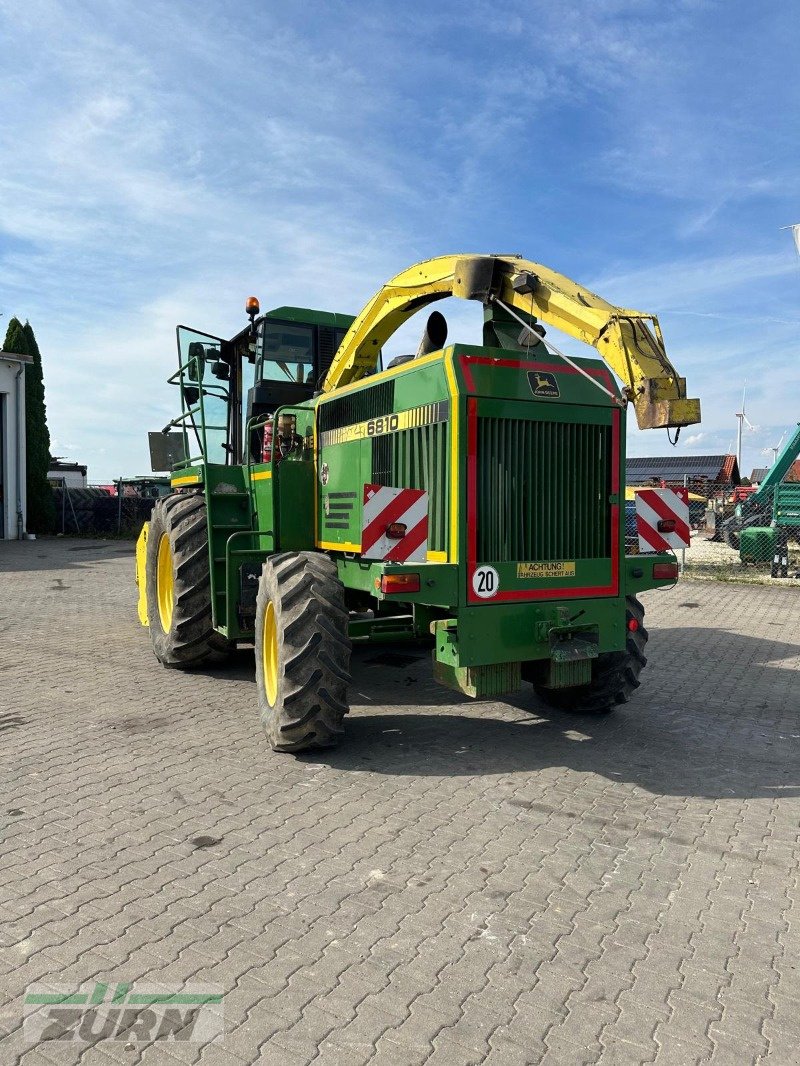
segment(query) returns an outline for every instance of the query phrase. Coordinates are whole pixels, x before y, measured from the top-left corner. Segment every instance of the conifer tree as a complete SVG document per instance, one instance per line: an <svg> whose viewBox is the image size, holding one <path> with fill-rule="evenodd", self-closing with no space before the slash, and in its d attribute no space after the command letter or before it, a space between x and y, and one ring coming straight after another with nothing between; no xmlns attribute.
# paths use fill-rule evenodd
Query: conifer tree
<svg viewBox="0 0 800 1066"><path fill-rule="evenodd" d="M34 333L29 323L23 325L16 317L9 322L3 349L12 353L30 355L34 361L25 366L25 397L27 470L26 479L27 511L27 530L37 533L50 532L55 526L55 509L52 490L47 477L50 464L50 438L47 426L42 365L41 357Z"/></svg>

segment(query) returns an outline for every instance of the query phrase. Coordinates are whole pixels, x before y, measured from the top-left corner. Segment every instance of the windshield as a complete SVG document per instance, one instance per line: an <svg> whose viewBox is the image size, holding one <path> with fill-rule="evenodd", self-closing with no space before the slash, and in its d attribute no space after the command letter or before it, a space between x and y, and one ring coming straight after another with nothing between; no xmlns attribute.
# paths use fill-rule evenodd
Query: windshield
<svg viewBox="0 0 800 1066"><path fill-rule="evenodd" d="M262 352L261 380L289 381L302 384L313 382L313 327L300 325L269 322L264 325Z"/></svg>

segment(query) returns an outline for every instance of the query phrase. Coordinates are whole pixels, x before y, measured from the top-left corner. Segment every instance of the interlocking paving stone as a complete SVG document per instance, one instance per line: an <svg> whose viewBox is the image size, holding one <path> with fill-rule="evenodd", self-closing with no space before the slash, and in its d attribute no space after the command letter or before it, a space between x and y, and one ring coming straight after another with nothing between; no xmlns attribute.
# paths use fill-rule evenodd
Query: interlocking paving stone
<svg viewBox="0 0 800 1066"><path fill-rule="evenodd" d="M650 663L636 698L611 717L592 719L548 712L527 691L504 702L471 703L433 685L427 657L356 648L346 743L336 751L295 758L270 752L257 724L252 653L242 649L226 667L187 674L161 669L136 618L131 544L46 539L0 544L0 826L0 1063L55 1064L344 1064L691 1063L800 1063L799 874L800 795L800 594L797 589L700 582L646 595ZM46 1041L32 1048L22 1034L22 997L34 981L87 983L206 981L225 990L226 1038L218 1044L99 1042L90 1048Z"/></svg>

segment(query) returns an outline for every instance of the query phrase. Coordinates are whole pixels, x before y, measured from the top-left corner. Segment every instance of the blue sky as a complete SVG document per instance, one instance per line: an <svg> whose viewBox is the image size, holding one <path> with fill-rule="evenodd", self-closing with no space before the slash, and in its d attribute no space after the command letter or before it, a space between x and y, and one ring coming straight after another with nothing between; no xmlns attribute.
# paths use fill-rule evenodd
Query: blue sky
<svg viewBox="0 0 800 1066"><path fill-rule="evenodd" d="M613 302L660 314L670 356L703 402L704 422L681 439L684 451L723 452L731 448L744 379L748 384L748 417L759 428L744 441L746 473L800 416L800 267L785 225L800 221L800 76L796 61L800 8L791 3L613 0L408 3L352 2L223 4L79 2L0 0L0 313L31 319L43 352L49 420L55 453L87 463L93 482L148 470L146 430L161 427L175 411L165 380L175 367L174 326L180 321L227 337L243 326L243 298L255 292L265 307L288 303L356 312L383 281L415 260L453 252L518 252L572 276ZM629 431L630 454L665 454L669 449L664 432ZM470 341L475 309L461 305L450 312L453 339Z"/></svg>

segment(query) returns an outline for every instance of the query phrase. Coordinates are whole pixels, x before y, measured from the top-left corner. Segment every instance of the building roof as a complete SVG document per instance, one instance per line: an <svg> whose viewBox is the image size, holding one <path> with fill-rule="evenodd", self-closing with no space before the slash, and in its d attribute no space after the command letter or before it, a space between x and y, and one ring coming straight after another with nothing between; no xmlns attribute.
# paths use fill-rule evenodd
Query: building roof
<svg viewBox="0 0 800 1066"><path fill-rule="evenodd" d="M32 356L26 354L7 352L3 350L0 350L0 360L4 360L15 361L21 363L32 364L34 361Z"/></svg>
<svg viewBox="0 0 800 1066"><path fill-rule="evenodd" d="M800 459L794 461L784 477L784 481L793 483L800 482ZM752 483L760 484L769 472L769 467L763 468L755 468L752 472L750 478Z"/></svg>
<svg viewBox="0 0 800 1066"><path fill-rule="evenodd" d="M673 455L664 457L629 457L626 462L626 481L630 484L641 484L650 480L682 481L685 476L693 480L700 479L739 484L741 479L739 473L737 461L734 455Z"/></svg>
<svg viewBox="0 0 800 1066"><path fill-rule="evenodd" d="M58 458L52 459L49 465L49 472L80 472L84 477L88 469L86 465L80 464L75 462L62 460Z"/></svg>

